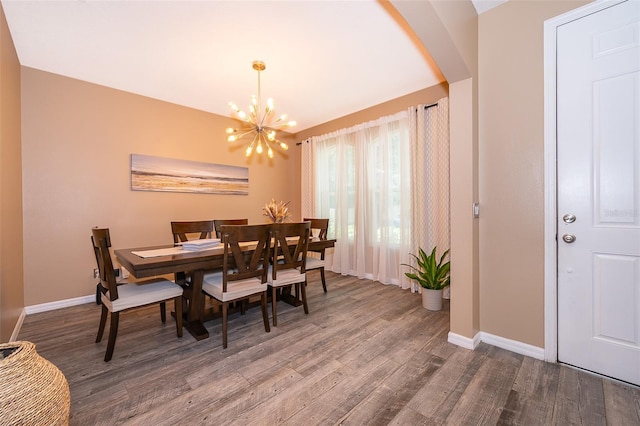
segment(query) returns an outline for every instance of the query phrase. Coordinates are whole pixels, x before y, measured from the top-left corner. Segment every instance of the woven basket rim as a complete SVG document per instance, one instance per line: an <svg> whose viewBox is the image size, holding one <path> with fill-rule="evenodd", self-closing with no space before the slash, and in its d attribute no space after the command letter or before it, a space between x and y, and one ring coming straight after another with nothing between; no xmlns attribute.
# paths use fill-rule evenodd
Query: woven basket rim
<svg viewBox="0 0 640 426"><path fill-rule="evenodd" d="M63 373L52 363L37 353L35 344L26 340L0 344L0 349L16 349L0 362L0 425L34 425L38 424L57 425L68 425L70 406L70 395L68 383Z"/></svg>
<svg viewBox="0 0 640 426"><path fill-rule="evenodd" d="M10 362L14 362L17 360L29 355L31 352L35 351L35 344L31 342L25 341L16 341L0 344L0 350L15 349L14 351L4 358L0 360L0 366Z"/></svg>

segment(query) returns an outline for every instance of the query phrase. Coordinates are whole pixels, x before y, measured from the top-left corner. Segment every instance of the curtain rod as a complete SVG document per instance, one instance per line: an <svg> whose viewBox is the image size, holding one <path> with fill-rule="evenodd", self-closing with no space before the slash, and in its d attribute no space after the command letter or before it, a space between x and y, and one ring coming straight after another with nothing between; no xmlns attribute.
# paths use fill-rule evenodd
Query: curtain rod
<svg viewBox="0 0 640 426"><path fill-rule="evenodd" d="M428 105L426 105L422 108L425 110L434 107L438 106L438 105L437 101L436 103ZM304 142L309 142L310 140L310 138L308 138L301 142L297 142L296 145L297 146L301 145Z"/></svg>

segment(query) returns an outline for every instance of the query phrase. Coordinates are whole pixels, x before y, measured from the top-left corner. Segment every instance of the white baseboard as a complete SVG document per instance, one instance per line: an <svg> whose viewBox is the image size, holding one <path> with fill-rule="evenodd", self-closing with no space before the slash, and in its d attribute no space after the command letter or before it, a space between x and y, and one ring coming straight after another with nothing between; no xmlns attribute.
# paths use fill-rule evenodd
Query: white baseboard
<svg viewBox="0 0 640 426"><path fill-rule="evenodd" d="M31 314L44 312L59 309L78 305L93 302L95 303L95 295L88 295L90 296L85 296L69 299L51 302L35 305L25 307L26 314Z"/></svg>
<svg viewBox="0 0 640 426"><path fill-rule="evenodd" d="M477 347L481 340L480 337L480 333L477 333L473 338L469 338L449 331L448 336L448 342L467 349L473 350Z"/></svg>
<svg viewBox="0 0 640 426"><path fill-rule="evenodd" d="M528 344L494 335L486 332L479 332L472 338L473 339L450 332L448 334L448 342L467 349L474 350L480 342L483 342L509 351L541 360L545 360L545 353L544 348L537 347Z"/></svg>
<svg viewBox="0 0 640 426"><path fill-rule="evenodd" d="M9 341L10 342L16 341L25 318L27 314L32 314L44 312L93 302L95 304L95 295L91 295L51 302L35 305L28 306L23 309L15 326Z"/></svg>
<svg viewBox="0 0 640 426"><path fill-rule="evenodd" d="M537 347L532 345L494 335L485 332L481 332L481 341L491 345L505 349L509 351L541 360L545 360L545 355L544 348Z"/></svg>
<svg viewBox="0 0 640 426"><path fill-rule="evenodd" d="M17 341L19 332L26 316L26 309L23 308L15 326L11 336L10 337L9 342L13 342Z"/></svg>

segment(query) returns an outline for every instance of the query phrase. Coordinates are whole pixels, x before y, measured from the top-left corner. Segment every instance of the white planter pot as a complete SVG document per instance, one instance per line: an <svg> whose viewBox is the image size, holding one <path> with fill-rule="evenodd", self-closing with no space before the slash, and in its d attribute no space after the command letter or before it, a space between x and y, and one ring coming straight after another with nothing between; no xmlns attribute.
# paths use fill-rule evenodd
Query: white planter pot
<svg viewBox="0 0 640 426"><path fill-rule="evenodd" d="M442 290L434 290L422 288L422 297L423 307L428 310L435 311L440 311L442 308Z"/></svg>

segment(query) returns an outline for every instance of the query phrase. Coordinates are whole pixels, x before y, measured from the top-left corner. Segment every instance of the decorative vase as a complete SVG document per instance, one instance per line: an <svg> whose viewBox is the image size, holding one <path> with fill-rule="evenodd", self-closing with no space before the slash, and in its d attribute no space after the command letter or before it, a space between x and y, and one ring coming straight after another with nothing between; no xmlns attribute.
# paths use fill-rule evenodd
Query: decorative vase
<svg viewBox="0 0 640 426"><path fill-rule="evenodd" d="M428 310L435 311L440 311L442 308L442 290L434 290L430 289L422 288L422 299L423 307Z"/></svg>
<svg viewBox="0 0 640 426"><path fill-rule="evenodd" d="M19 341L8 343L0 344L0 425L69 425L70 395L68 383L65 377L57 367L37 353L33 343L24 341Z"/></svg>

